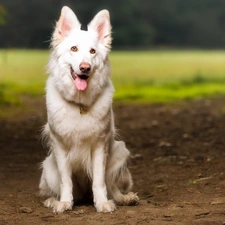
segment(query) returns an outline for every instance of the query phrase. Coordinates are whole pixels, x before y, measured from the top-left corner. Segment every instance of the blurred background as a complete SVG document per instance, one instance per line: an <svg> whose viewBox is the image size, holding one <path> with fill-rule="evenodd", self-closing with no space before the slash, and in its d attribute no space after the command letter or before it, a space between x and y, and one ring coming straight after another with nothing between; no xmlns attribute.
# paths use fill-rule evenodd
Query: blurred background
<svg viewBox="0 0 225 225"><path fill-rule="evenodd" d="M114 38L113 47L119 49L143 49L151 47L208 48L225 48L225 0L219 0L149 0L62 0L0 0L0 48L47 48L49 45L49 41L55 21L58 19L62 5L67 5L73 9L77 15L81 23L87 24L98 11L105 8L110 11L113 28L113 36Z"/></svg>
<svg viewBox="0 0 225 225"><path fill-rule="evenodd" d="M12 0L0 0L0 105L20 104L24 96L43 96L46 78L45 66L48 60L50 41L54 26L59 17L62 6L66 5L72 8L83 25L88 24L95 14L100 10L105 8L110 11L111 21L113 28L113 50L110 56L112 67L112 79L116 89L115 100L124 101L165 102L196 98L225 93L225 0L122 0Z"/></svg>

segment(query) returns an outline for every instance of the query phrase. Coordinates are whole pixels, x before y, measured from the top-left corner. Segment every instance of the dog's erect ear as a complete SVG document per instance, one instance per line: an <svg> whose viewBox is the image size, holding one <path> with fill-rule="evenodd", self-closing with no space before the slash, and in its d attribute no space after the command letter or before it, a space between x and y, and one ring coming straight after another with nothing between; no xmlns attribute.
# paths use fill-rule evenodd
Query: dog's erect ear
<svg viewBox="0 0 225 225"><path fill-rule="evenodd" d="M64 6L61 11L61 14L59 19L57 23L56 22L56 27L54 32L53 34L53 38L52 43L54 46L59 44L63 39L64 38L69 34L71 30L75 28L80 27L80 23L77 18L73 11L68 7L66 6Z"/></svg>
<svg viewBox="0 0 225 225"><path fill-rule="evenodd" d="M102 10L95 16L88 26L88 28L90 28L97 32L98 36L98 38L109 50L111 46L111 40L112 42L111 35L111 31L110 16L108 11L106 10Z"/></svg>

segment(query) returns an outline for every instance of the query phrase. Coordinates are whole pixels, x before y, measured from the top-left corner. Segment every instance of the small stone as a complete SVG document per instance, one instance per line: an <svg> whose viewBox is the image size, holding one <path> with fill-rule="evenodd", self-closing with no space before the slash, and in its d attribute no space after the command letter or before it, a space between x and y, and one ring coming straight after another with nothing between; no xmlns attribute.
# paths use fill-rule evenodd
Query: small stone
<svg viewBox="0 0 225 225"><path fill-rule="evenodd" d="M225 197L221 197L213 199L213 201L211 203L212 205L225 204Z"/></svg>
<svg viewBox="0 0 225 225"><path fill-rule="evenodd" d="M84 214L85 211L83 209L79 209L81 210L74 211L74 214L79 215L80 214Z"/></svg>
<svg viewBox="0 0 225 225"><path fill-rule="evenodd" d="M143 159L143 156L140 154L134 154L136 155L131 155L130 157L131 159L135 159L140 160L138 159Z"/></svg>
<svg viewBox="0 0 225 225"><path fill-rule="evenodd" d="M168 218L172 217L170 216L172 215L168 215L164 214L163 217Z"/></svg>
<svg viewBox="0 0 225 225"><path fill-rule="evenodd" d="M171 147L173 145L171 143L162 141L159 143L159 147Z"/></svg>
<svg viewBox="0 0 225 225"><path fill-rule="evenodd" d="M33 211L31 208L27 207L20 207L19 209L19 213L32 213Z"/></svg>
<svg viewBox="0 0 225 225"><path fill-rule="evenodd" d="M189 134L185 133L181 136L185 139L189 139L190 138Z"/></svg>
<svg viewBox="0 0 225 225"><path fill-rule="evenodd" d="M201 212L194 215L198 217L201 216L205 216L211 213L209 212L211 211L203 211L205 212Z"/></svg>
<svg viewBox="0 0 225 225"><path fill-rule="evenodd" d="M128 212L127 210L127 214L135 214L137 212L133 211L129 210Z"/></svg>
<svg viewBox="0 0 225 225"><path fill-rule="evenodd" d="M158 126L159 124L160 123L156 120L153 120L151 123L152 126Z"/></svg>

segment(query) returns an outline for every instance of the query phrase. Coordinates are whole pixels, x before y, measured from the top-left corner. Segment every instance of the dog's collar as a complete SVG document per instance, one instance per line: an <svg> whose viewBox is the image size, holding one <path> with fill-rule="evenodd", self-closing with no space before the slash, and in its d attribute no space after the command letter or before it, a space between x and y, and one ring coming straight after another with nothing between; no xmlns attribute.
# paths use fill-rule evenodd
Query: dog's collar
<svg viewBox="0 0 225 225"><path fill-rule="evenodd" d="M88 107L83 105L84 104L73 102L75 101L69 101L70 104L74 104L79 108L80 114L87 114L88 110Z"/></svg>
<svg viewBox="0 0 225 225"><path fill-rule="evenodd" d="M87 114L87 107L83 106L85 105L79 104L80 114Z"/></svg>
<svg viewBox="0 0 225 225"><path fill-rule="evenodd" d="M80 29L84 31L88 31L88 26L86 25L81 24L81 25Z"/></svg>

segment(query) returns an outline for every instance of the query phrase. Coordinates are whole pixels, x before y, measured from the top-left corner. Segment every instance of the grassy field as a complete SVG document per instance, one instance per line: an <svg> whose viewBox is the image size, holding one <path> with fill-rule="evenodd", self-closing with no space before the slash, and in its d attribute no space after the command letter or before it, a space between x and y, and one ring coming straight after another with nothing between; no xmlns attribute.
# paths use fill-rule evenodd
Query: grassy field
<svg viewBox="0 0 225 225"><path fill-rule="evenodd" d="M114 83L117 89L116 96L115 96L117 100L137 100L155 102L165 102L198 97L220 93L225 93L225 51L152 51L148 52L123 52L112 54L111 57Z"/></svg>
<svg viewBox="0 0 225 225"><path fill-rule="evenodd" d="M0 102L3 104L15 104L19 103L20 96L24 95L37 96L43 95L44 93L45 80L47 79L47 75L45 73L45 65L48 59L48 51L30 50L1 50L0 53Z"/></svg>
<svg viewBox="0 0 225 225"><path fill-rule="evenodd" d="M120 101L164 102L173 101L190 98L200 97L208 95L219 94L225 93L225 51L164 51L120 52L113 51L110 55L112 70L112 79L116 89L115 100ZM48 60L49 51L37 50L0 50L0 100L1 104L14 104L19 103L20 96L24 95L35 96L39 96L44 94L45 81L47 78L45 71L45 66Z"/></svg>

